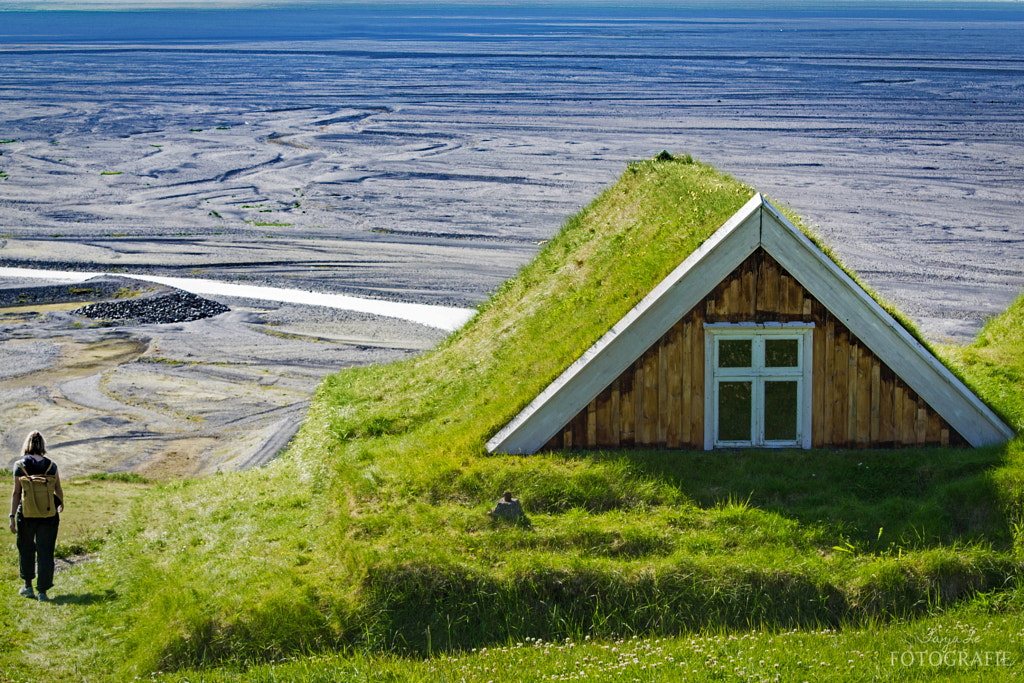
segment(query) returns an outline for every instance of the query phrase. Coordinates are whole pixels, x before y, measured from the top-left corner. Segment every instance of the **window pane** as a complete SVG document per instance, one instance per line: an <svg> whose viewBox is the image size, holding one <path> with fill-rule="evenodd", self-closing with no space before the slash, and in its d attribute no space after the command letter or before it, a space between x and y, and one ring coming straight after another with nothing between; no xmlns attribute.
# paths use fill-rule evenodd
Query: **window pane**
<svg viewBox="0 0 1024 683"><path fill-rule="evenodd" d="M799 359L799 341L796 339L773 339L769 338L765 340L765 367L797 367Z"/></svg>
<svg viewBox="0 0 1024 683"><path fill-rule="evenodd" d="M798 383L794 381L765 381L764 420L764 435L766 441L795 441L797 437L798 399Z"/></svg>
<svg viewBox="0 0 1024 683"><path fill-rule="evenodd" d="M751 442L751 412L752 400L751 381L744 382L720 382L718 386L718 437L720 441L732 441Z"/></svg>
<svg viewBox="0 0 1024 683"><path fill-rule="evenodd" d="M752 339L719 339L719 358L718 367L727 368L744 368L751 367L752 349Z"/></svg>

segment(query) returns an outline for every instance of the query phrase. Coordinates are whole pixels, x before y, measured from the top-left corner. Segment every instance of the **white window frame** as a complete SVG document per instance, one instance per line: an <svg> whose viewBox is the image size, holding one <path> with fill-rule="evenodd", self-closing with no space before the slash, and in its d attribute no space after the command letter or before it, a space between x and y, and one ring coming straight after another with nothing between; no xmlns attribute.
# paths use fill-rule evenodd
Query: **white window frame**
<svg viewBox="0 0 1024 683"><path fill-rule="evenodd" d="M704 415L705 429L704 448L709 451L718 448L811 448L813 353L813 337L814 323L705 323L705 410ZM797 381L798 402L797 431L796 438L791 441L765 441L764 436L764 383L774 378L785 378ZM718 386L723 381L752 381L751 441L723 441L718 439L718 409L719 405ZM763 367L764 340L769 338L797 339L798 343L798 367L773 368ZM751 368L718 368L719 339L750 339L753 343Z"/></svg>

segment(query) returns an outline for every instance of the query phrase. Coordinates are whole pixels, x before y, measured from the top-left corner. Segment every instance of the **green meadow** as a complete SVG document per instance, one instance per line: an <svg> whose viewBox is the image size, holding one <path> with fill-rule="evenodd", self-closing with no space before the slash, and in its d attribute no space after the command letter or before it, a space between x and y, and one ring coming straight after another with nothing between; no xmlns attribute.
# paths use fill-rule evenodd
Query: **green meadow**
<svg viewBox="0 0 1024 683"><path fill-rule="evenodd" d="M1012 680L1024 671L1024 440L989 448L844 451L671 452L665 451L565 452L531 456L490 456L483 444L754 194L753 188L686 157L630 163L620 180L571 220L518 275L499 287L473 320L435 349L406 362L343 371L322 382L302 429L285 453L263 469L157 484L116 477L67 482L68 507L57 552L73 562L59 574L48 605L19 598L13 538L1 566L0 683L57 679L89 681L562 681L853 681ZM972 345L934 350L1018 431L1024 428L1024 297L987 325ZM522 501L528 521L511 525L487 515L506 489Z"/></svg>

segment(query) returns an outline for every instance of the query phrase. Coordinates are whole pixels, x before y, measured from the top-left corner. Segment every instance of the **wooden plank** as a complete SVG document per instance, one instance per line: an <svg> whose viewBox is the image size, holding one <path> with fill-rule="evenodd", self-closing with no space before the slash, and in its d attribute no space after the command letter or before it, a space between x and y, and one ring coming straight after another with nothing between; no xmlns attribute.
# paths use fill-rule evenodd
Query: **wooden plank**
<svg viewBox="0 0 1024 683"><path fill-rule="evenodd" d="M563 448L567 450L572 449L573 445L573 423L574 422L570 421L563 430Z"/></svg>
<svg viewBox="0 0 1024 683"><path fill-rule="evenodd" d="M915 439L918 446L924 446L927 442L928 409L922 398L918 397L916 408L915 433Z"/></svg>
<svg viewBox="0 0 1024 683"><path fill-rule="evenodd" d="M743 305L741 287L741 276L736 273L729 283L728 290L728 296L726 300L725 307L728 313L729 320L733 322L738 322L741 318L743 309Z"/></svg>
<svg viewBox="0 0 1024 683"><path fill-rule="evenodd" d="M643 355L637 360L635 365L634 384L634 407L635 417L634 419L635 445L640 446L647 443L644 439L644 403L646 398L645 381L645 359Z"/></svg>
<svg viewBox="0 0 1024 683"><path fill-rule="evenodd" d="M900 445L906 444L904 437L903 419L904 413L904 405L906 398L905 393L905 389L902 383L894 378L893 391L893 407L892 411L893 433L893 440L895 444Z"/></svg>
<svg viewBox="0 0 1024 683"><path fill-rule="evenodd" d="M657 347L649 350L644 355L643 375L642 424L641 429L642 443L646 445L656 445L658 441L658 421L659 417L658 390L659 353Z"/></svg>
<svg viewBox="0 0 1024 683"><path fill-rule="evenodd" d="M735 293L733 300L733 321L749 320L747 313L746 286L746 272L745 264L742 264L735 272L735 279L731 286Z"/></svg>
<svg viewBox="0 0 1024 683"><path fill-rule="evenodd" d="M879 360L871 355L870 380L870 442L874 445L878 445L880 438L880 430L881 382L881 365Z"/></svg>
<svg viewBox="0 0 1024 683"><path fill-rule="evenodd" d="M595 445L598 447L608 447L611 441L610 432L610 414L611 388L609 387L600 393L595 400L596 404L596 424Z"/></svg>
<svg viewBox="0 0 1024 683"><path fill-rule="evenodd" d="M573 440L574 448L586 447L587 437L587 409L583 408L573 421Z"/></svg>
<svg viewBox="0 0 1024 683"><path fill-rule="evenodd" d="M775 314L779 313L779 271L777 262L772 258L766 255L765 281L762 285L765 291L765 305L764 310L769 313Z"/></svg>
<svg viewBox="0 0 1024 683"><path fill-rule="evenodd" d="M694 408L693 375L693 343L695 324L689 319L685 319L682 324L681 359L682 363L681 368L682 375L681 380L681 441L687 447L693 448L698 439L691 432L692 421L692 411L699 409L703 410L702 406Z"/></svg>
<svg viewBox="0 0 1024 683"><path fill-rule="evenodd" d="M847 422L847 443L852 445L858 441L857 421L858 395L859 382L858 377L858 363L860 348L851 334L848 361L847 390L847 412L846 416Z"/></svg>
<svg viewBox="0 0 1024 683"><path fill-rule="evenodd" d="M651 381L650 389L654 394L654 401L656 408L650 415L653 443L664 446L664 435L666 426L664 406L662 398L668 399L665 385L667 362L667 357L664 353L663 344L659 343L657 347L651 350L651 364L653 377Z"/></svg>
<svg viewBox="0 0 1024 683"><path fill-rule="evenodd" d="M834 360L834 375L835 379L832 387L833 395L832 399L833 407L833 446L846 446L848 441L848 380L850 348L848 334L845 330L838 330L833 348Z"/></svg>
<svg viewBox="0 0 1024 683"><path fill-rule="evenodd" d="M757 266L755 288L755 316L760 320L761 314L767 311L766 304L766 290L765 286L767 269L770 258L763 250L759 249L755 252L757 259Z"/></svg>
<svg viewBox="0 0 1024 683"><path fill-rule="evenodd" d="M791 280L787 274L780 269L779 280L778 305L778 310L781 315L788 316L790 312L790 288Z"/></svg>
<svg viewBox="0 0 1024 683"><path fill-rule="evenodd" d="M791 278L790 289L790 303L789 308L790 312L793 316L797 316L801 315L804 307L804 289L800 283L795 278Z"/></svg>
<svg viewBox="0 0 1024 683"><path fill-rule="evenodd" d="M692 347L690 365L692 378L690 384L692 396L691 410L689 417L691 421L691 442L695 448L703 448L705 436L704 432L705 396L705 350L703 325L704 321L699 315L695 315L693 321Z"/></svg>
<svg viewBox="0 0 1024 683"><path fill-rule="evenodd" d="M667 349L667 367L665 381L667 399L663 404L662 412L667 413L665 441L667 447L677 449L682 447L682 408L683 352L682 348L683 322L678 322L672 329L669 334Z"/></svg>
<svg viewBox="0 0 1024 683"><path fill-rule="evenodd" d="M609 445L616 448L620 446L621 432L621 378L616 378L611 386L611 390L609 414Z"/></svg>
<svg viewBox="0 0 1024 683"><path fill-rule="evenodd" d="M586 413L586 436L585 447L592 448L597 447L597 399L593 399L588 405Z"/></svg>
<svg viewBox="0 0 1024 683"><path fill-rule="evenodd" d="M836 342L834 321L829 315L825 320L824 328L825 346L823 353L824 361L824 369L822 393L823 397L821 407L823 424L822 429L822 446L836 445L833 423L835 386L837 380L835 369L835 348Z"/></svg>
<svg viewBox="0 0 1024 683"><path fill-rule="evenodd" d="M940 432L940 445L944 447L949 446L950 440L950 432L949 428L944 426Z"/></svg>
<svg viewBox="0 0 1024 683"><path fill-rule="evenodd" d="M743 271L742 293L743 309L742 314L744 319L753 321L756 313L756 273L755 269L757 265L753 259L748 259Z"/></svg>
<svg viewBox="0 0 1024 683"><path fill-rule="evenodd" d="M635 415L634 422L634 433L635 445L640 446L647 443L644 439L644 403L646 398L645 381L645 367L644 356L640 356L635 365L633 402Z"/></svg>
<svg viewBox="0 0 1024 683"><path fill-rule="evenodd" d="M645 384L645 358L642 354L637 360L634 367L634 390L633 395L634 417L634 432L635 446L638 447L645 444L643 431L644 427L644 403L646 395Z"/></svg>
<svg viewBox="0 0 1024 683"><path fill-rule="evenodd" d="M893 401L894 379L891 372L885 367L884 377L880 384L879 419L879 434L878 439L881 444L888 444L894 442L893 427Z"/></svg>
<svg viewBox="0 0 1024 683"><path fill-rule="evenodd" d="M667 437L669 413L668 406L668 370L669 358L668 339L664 336L658 345L657 361L658 365L657 375L658 411L656 418L657 423L656 428L657 435L656 440L659 444L666 445Z"/></svg>
<svg viewBox="0 0 1024 683"><path fill-rule="evenodd" d="M635 365L620 375L620 446L628 447L635 444Z"/></svg>
<svg viewBox="0 0 1024 683"><path fill-rule="evenodd" d="M903 443L907 445L912 445L916 444L916 417L917 396L907 389L904 394L903 409Z"/></svg>
<svg viewBox="0 0 1024 683"><path fill-rule="evenodd" d="M858 344L857 384L856 443L862 447L870 443L871 429L871 398L872 378L872 356L866 348Z"/></svg>
<svg viewBox="0 0 1024 683"><path fill-rule="evenodd" d="M825 405L824 401L826 377L825 330L819 325L812 333L813 345L812 399L810 408L812 412L812 447L819 448L824 447Z"/></svg>
<svg viewBox="0 0 1024 683"><path fill-rule="evenodd" d="M940 442L941 438L942 423L940 416L932 410L928 408L927 413L926 442L930 444L935 444Z"/></svg>

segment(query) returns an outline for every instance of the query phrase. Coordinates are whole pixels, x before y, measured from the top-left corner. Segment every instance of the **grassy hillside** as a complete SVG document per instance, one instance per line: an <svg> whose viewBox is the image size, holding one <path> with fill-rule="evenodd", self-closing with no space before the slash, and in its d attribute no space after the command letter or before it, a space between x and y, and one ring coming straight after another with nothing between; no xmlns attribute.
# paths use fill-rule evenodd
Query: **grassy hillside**
<svg viewBox="0 0 1024 683"><path fill-rule="evenodd" d="M752 189L703 165L679 159L633 163L616 184L572 219L527 268L500 289L472 322L434 351L404 363L346 371L325 380L301 432L285 456L261 470L157 486L135 504L92 562L61 574L52 605L0 598L4 622L14 626L0 637L0 681L62 676L78 680L127 680L156 673L169 680L375 680L386 671L398 680L490 680L499 670L517 680L541 680L593 664L592 674L610 680L632 672L646 680L678 680L666 672L683 663L694 679L737 676L761 681L784 671L787 678L848 680L854 670L896 680L928 670L893 666L887 656L923 634L984 632L986 648L1011 651L1023 661L1024 453L1020 439L998 449L704 454L637 451L492 457L482 448L486 440L754 194ZM1019 426L1024 423L1023 305L1019 302L968 349L949 349L950 363ZM522 499L530 523L514 525L492 521L486 514L505 489ZM13 587L17 566L8 558L3 575Z"/></svg>
<svg viewBox="0 0 1024 683"><path fill-rule="evenodd" d="M1018 433L1024 433L1024 393L1021 389L1024 384L1024 310L1024 295L1016 300L1004 314L989 321L982 330L973 344L968 346L952 346L942 350L942 354L948 364L964 376L969 377L975 389L998 411L1005 417Z"/></svg>

